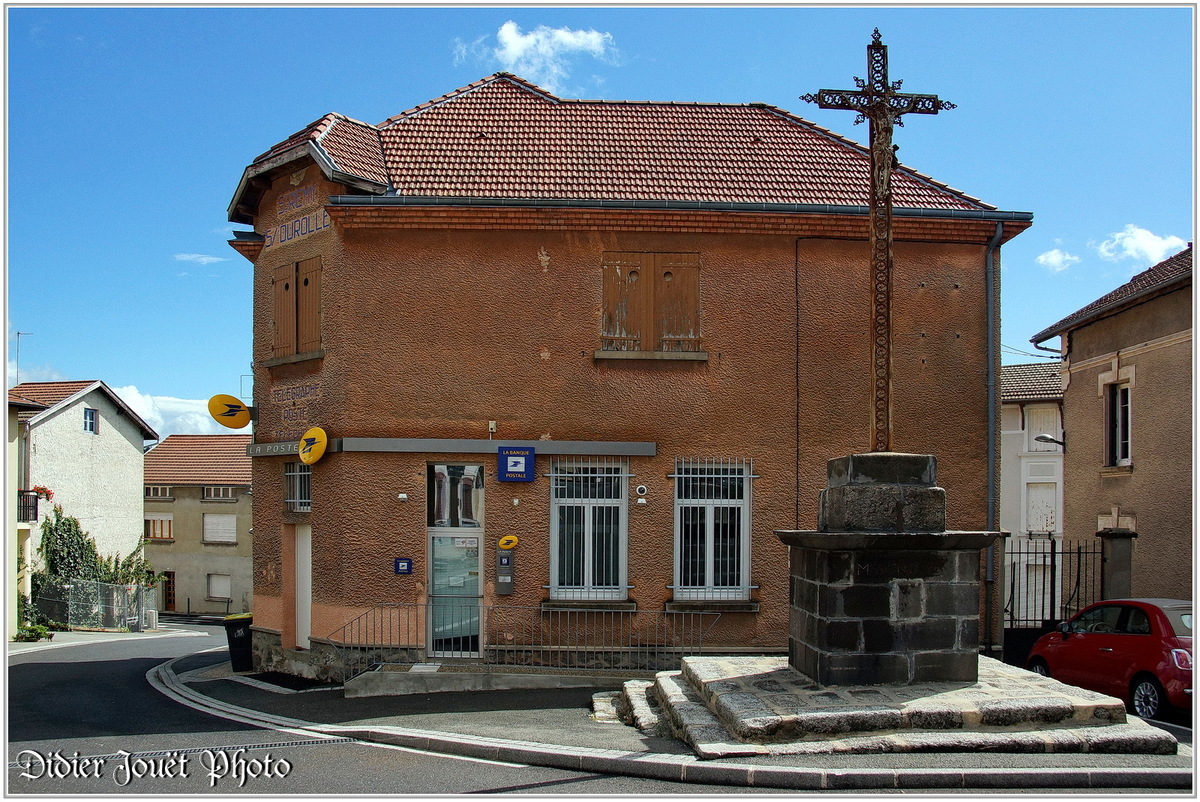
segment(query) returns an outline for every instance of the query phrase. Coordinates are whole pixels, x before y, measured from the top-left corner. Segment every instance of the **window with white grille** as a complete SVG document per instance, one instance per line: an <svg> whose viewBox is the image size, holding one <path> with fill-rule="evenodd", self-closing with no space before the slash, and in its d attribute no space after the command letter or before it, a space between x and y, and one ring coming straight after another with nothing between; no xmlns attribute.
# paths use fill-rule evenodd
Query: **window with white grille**
<svg viewBox="0 0 1200 802"><path fill-rule="evenodd" d="M627 591L627 489L629 473L625 461L588 458L561 458L551 462L551 597L555 599L625 599Z"/></svg>
<svg viewBox="0 0 1200 802"><path fill-rule="evenodd" d="M173 518L172 514L151 513L147 513L144 518L145 530L144 535L146 539L155 540L165 540L173 538L172 529Z"/></svg>
<svg viewBox="0 0 1200 802"><path fill-rule="evenodd" d="M203 490L203 498L206 500L236 500L236 492L237 488L232 486L205 486Z"/></svg>
<svg viewBox="0 0 1200 802"><path fill-rule="evenodd" d="M675 571L674 598L678 600L696 599L744 601L750 598L750 524L752 464L746 461L692 460L676 460L675 478Z"/></svg>
<svg viewBox="0 0 1200 802"><path fill-rule="evenodd" d="M226 600L231 599L231 576L222 574L207 574L207 590L208 598L213 599Z"/></svg>
<svg viewBox="0 0 1200 802"><path fill-rule="evenodd" d="M285 505L288 512L311 512L311 466L300 462L285 463Z"/></svg>
<svg viewBox="0 0 1200 802"><path fill-rule="evenodd" d="M145 488L145 498L150 499L162 499L166 500L171 498L171 487L167 486L157 486L147 485Z"/></svg>
<svg viewBox="0 0 1200 802"><path fill-rule="evenodd" d="M203 517L203 542L208 543L237 543L236 529L237 516L233 514L211 514L205 513Z"/></svg>

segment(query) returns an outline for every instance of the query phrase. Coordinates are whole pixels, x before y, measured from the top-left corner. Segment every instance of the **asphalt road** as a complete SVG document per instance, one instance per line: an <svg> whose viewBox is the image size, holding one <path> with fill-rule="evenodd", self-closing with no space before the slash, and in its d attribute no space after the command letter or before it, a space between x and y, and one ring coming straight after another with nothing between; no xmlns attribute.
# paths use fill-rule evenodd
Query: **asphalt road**
<svg viewBox="0 0 1200 802"><path fill-rule="evenodd" d="M154 690L146 680L147 670L169 659L226 645L223 628L195 627L192 636L137 638L11 654L9 658L8 768L6 794L303 794L338 795L398 794L433 795L477 793L635 795L769 793L773 790L666 782L445 756L345 739L322 739L235 723L178 704Z"/></svg>

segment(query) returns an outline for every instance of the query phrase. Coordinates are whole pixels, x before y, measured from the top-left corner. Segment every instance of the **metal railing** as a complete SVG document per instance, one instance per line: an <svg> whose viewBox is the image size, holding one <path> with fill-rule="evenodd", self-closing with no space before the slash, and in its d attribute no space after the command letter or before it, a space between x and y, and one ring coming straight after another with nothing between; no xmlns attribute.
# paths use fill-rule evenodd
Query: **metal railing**
<svg viewBox="0 0 1200 802"><path fill-rule="evenodd" d="M331 634L328 638L340 657L343 682L376 666L390 664L413 664L444 660L472 662L484 670L555 672L628 672L638 674L677 669L683 657L703 654L705 638L720 617L720 613L696 612L575 609L472 604L437 599L428 603L386 604L369 609Z"/></svg>
<svg viewBox="0 0 1200 802"><path fill-rule="evenodd" d="M1087 605L1101 598L1102 548L1101 543L1065 542L1060 537L1032 532L1023 537L1013 537L1005 543L1007 578L1005 617L1005 628L1042 626L1050 622L1055 623L1069 617Z"/></svg>
<svg viewBox="0 0 1200 802"><path fill-rule="evenodd" d="M38 520L39 507L39 496L36 491L26 490L17 490L17 520L22 523L35 522Z"/></svg>

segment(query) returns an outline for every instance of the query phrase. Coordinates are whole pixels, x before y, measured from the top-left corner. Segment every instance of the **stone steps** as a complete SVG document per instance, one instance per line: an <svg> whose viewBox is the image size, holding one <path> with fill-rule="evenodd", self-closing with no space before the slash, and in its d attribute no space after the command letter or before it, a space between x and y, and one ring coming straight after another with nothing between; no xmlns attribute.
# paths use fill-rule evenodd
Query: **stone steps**
<svg viewBox="0 0 1200 802"><path fill-rule="evenodd" d="M658 673L654 682L628 681L614 704L622 721L649 734L670 734L689 744L700 758L807 753L854 752L1004 751L1011 752L1109 752L1139 754L1175 754L1177 745L1172 735L1127 716L1121 700L1073 687L981 656L978 681L895 686L821 687L790 667L784 657L725 658L685 658L681 671Z"/></svg>

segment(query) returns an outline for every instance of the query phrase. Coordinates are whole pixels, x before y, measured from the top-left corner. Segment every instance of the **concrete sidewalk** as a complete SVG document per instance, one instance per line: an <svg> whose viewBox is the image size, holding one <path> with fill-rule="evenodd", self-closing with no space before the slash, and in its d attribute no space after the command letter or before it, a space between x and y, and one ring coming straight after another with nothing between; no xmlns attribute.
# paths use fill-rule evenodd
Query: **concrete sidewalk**
<svg viewBox="0 0 1200 802"><path fill-rule="evenodd" d="M980 755L977 742L942 742L938 751L872 754L763 754L702 760L682 741L639 731L604 714L603 704L593 709L594 688L516 689L347 698L337 685L292 689L231 671L225 654L220 651L178 658L155 669L147 677L163 692L179 701L219 716L316 737L348 737L442 753L559 768L688 782L797 790L881 790L1094 791L1191 792L1195 758L1190 745L1181 745L1175 755L1025 753L990 751Z"/></svg>

